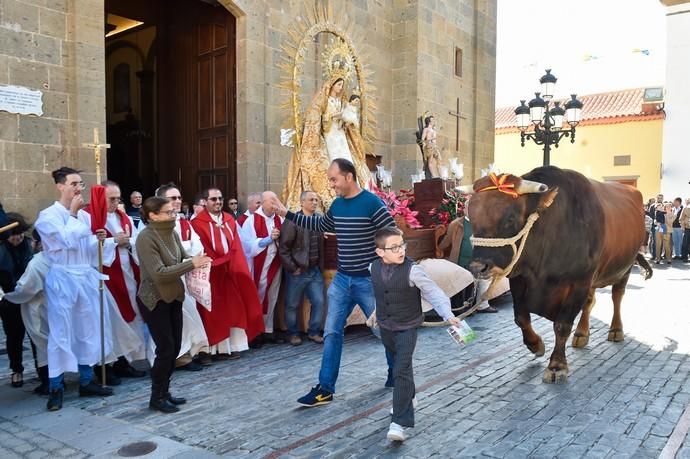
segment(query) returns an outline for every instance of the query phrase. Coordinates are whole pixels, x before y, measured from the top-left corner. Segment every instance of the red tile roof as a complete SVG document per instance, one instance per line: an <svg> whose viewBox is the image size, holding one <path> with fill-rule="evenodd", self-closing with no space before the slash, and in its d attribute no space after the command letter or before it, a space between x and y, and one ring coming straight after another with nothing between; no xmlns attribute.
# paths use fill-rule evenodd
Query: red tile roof
<svg viewBox="0 0 690 459"><path fill-rule="evenodd" d="M664 112L656 109L657 104L643 104L644 88L638 88L597 94L580 96L577 97L583 104L581 125L612 124L630 121L638 121L664 118ZM500 108L495 111L495 128L497 132L517 131L514 111L517 105L513 106ZM566 99L560 102L565 103Z"/></svg>

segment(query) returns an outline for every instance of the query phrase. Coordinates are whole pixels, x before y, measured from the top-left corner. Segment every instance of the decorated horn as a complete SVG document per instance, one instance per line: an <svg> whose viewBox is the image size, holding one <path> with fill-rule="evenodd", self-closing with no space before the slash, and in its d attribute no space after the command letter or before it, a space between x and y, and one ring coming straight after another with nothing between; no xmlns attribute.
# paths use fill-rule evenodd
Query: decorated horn
<svg viewBox="0 0 690 459"><path fill-rule="evenodd" d="M464 186L459 186L455 188L455 190L463 194L471 194L474 192L473 185L462 185Z"/></svg>
<svg viewBox="0 0 690 459"><path fill-rule="evenodd" d="M548 190L548 186L542 183L526 180L523 179L518 187L516 191L520 194L538 193L542 193Z"/></svg>

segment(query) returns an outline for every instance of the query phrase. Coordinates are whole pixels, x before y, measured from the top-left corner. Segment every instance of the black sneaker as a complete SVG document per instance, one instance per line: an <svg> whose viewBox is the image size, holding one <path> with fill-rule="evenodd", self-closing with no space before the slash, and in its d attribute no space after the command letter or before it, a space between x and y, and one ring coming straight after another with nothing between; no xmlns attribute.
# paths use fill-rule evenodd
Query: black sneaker
<svg viewBox="0 0 690 459"><path fill-rule="evenodd" d="M109 387L100 385L93 381L86 385L80 385L79 390L79 397L94 396L109 396L113 395L113 389Z"/></svg>
<svg viewBox="0 0 690 459"><path fill-rule="evenodd" d="M50 411L57 411L62 408L63 400L63 393L64 393L63 389L58 389L56 390L52 390L49 394L49 398L47 404L47 409Z"/></svg>
<svg viewBox="0 0 690 459"><path fill-rule="evenodd" d="M303 406L308 407L313 407L318 406L325 405L329 403L333 400L333 394L321 388L320 384L313 387L309 393L302 397L296 401Z"/></svg>

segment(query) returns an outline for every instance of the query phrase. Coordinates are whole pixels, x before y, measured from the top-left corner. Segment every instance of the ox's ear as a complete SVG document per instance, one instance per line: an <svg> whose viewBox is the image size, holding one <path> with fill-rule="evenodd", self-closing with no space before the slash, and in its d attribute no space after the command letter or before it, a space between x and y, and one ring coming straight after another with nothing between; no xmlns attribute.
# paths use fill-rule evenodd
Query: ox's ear
<svg viewBox="0 0 690 459"><path fill-rule="evenodd" d="M547 191L542 194L539 199L539 204L537 208L538 212L550 207L557 195L559 191L559 187L555 187Z"/></svg>

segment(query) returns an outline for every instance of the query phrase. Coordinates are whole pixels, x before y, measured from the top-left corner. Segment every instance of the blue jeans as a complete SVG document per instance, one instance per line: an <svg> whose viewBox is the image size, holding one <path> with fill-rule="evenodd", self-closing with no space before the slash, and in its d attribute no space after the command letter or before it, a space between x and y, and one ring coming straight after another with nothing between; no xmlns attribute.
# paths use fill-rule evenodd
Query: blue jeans
<svg viewBox="0 0 690 459"><path fill-rule="evenodd" d="M672 232L673 256L678 257L682 257L682 243L684 231L683 229L678 227L679 228L672 228Z"/></svg>
<svg viewBox="0 0 690 459"><path fill-rule="evenodd" d="M303 294L307 297L311 305L310 318L308 328L308 336L318 335L320 331L323 316L324 296L324 280L319 267L312 267L307 271L297 275L286 272L285 318L289 336L297 336L299 333L297 329L297 312L302 301Z"/></svg>
<svg viewBox="0 0 690 459"><path fill-rule="evenodd" d="M94 376L92 367L88 365L78 365L79 377L79 382L80 386L86 386L92 381ZM59 376L49 378L49 391L60 390L64 389L64 373Z"/></svg>
<svg viewBox="0 0 690 459"><path fill-rule="evenodd" d="M343 345L346 320L357 304L368 318L375 310L375 300L372 281L370 277L361 277L349 276L337 271L328 289L328 308L324 330L324 346L321 367L319 375L319 383L324 390L335 393L335 384L338 376ZM389 368L393 368L393 356L386 351L386 357Z"/></svg>

